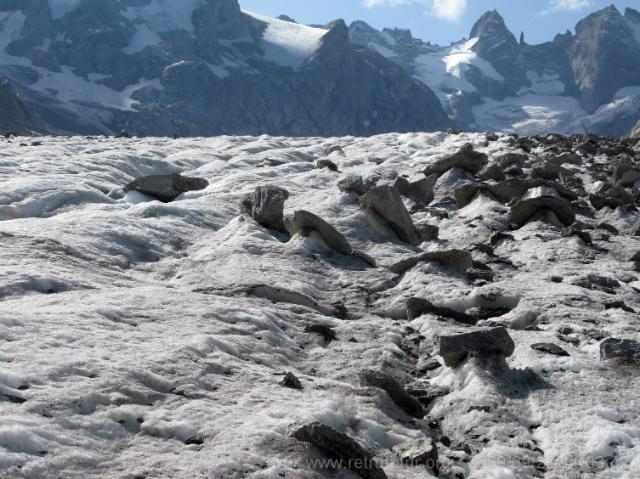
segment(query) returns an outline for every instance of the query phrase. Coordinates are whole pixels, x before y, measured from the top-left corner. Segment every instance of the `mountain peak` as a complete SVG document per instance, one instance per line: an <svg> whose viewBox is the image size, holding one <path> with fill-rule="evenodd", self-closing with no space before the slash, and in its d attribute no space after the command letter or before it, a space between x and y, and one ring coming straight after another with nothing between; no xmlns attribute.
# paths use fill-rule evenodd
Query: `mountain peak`
<svg viewBox="0 0 640 479"><path fill-rule="evenodd" d="M509 34L507 35L512 35L506 26L503 17L494 9L483 14L477 22L473 25L471 32L471 37L481 37L488 33L492 35L499 32Z"/></svg>

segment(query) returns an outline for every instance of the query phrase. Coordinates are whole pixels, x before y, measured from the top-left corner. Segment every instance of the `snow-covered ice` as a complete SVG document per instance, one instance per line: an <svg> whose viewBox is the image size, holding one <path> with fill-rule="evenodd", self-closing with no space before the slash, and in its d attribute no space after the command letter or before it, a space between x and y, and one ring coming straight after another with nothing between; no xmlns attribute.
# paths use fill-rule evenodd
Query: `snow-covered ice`
<svg viewBox="0 0 640 479"><path fill-rule="evenodd" d="M541 478L633 478L639 468L640 416L638 369L617 368L599 361L599 340L610 336L639 340L640 281L628 260L640 247L640 215L606 208L580 221L594 226L604 221L619 229L619 236L595 230L593 248L540 221L510 232L515 239L495 242L495 257L473 248L503 227L508 207L482 195L460 210L450 200L452 189L471 175L454 169L439 179L432 208L414 208L413 222L438 225L441 238L416 247L385 237L370 226L355 197L340 192L335 184L348 173L376 179L379 184L392 183L400 175L411 176L470 141L493 159L502 153L519 151L505 137L487 144L483 135L433 133L334 138L223 137L204 139L41 138L42 146L21 146L22 139L0 140L0 458L0 478L356 478L349 470L311 470L308 459L315 454L289 436L295 427L317 420L353 437L376 457L390 479L430 477L424 468L398 465L390 448L405 441L438 434L429 421L437 420L448 444L437 443L443 470L473 478L529 478L534 463ZM458 311L495 304L508 312L489 321L508 326L517 348L495 378L472 360L456 369L438 368L423 379L449 389L423 421L410 418L382 392L358 386L358 372L365 368L392 370L402 383L414 382L416 340L421 355L428 354L439 335L468 331L468 327L424 315L410 322L402 318L406 299L417 296ZM316 233L285 239L238 212L242 195L265 183L288 189L287 211L303 208L319 215L344 234L354 248L374 258L379 266L331 252ZM430 263L420 264L398 278L387 267L417 251L454 248L472 251L474 261L491 266L494 282L479 283ZM136 177L176 172L209 180L209 186L166 205L139 194L113 194ZM572 280L592 273L617 281L616 294L580 287ZM542 341L560 344L571 356L547 356L529 347ZM336 329L338 340L329 343L303 329L315 323ZM590 189L596 181L587 166L564 165ZM277 384L289 370L302 381L303 391L284 388ZM340 173L314 167L329 152ZM602 306L613 299L623 302L637 313ZM282 288L279 302L257 291ZM565 278L561 284L549 281L551 275ZM604 165L607 157L596 157L595 165Z"/></svg>

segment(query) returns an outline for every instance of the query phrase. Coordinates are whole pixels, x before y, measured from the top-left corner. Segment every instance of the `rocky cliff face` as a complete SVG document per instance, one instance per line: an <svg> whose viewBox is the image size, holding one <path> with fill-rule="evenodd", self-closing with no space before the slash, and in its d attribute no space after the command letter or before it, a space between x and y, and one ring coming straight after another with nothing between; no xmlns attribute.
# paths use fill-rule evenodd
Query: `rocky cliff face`
<svg viewBox="0 0 640 479"><path fill-rule="evenodd" d="M313 28L286 21L245 14L236 0L111 0L100 1L0 0L0 12L7 42L0 58L0 71L21 84L23 93L32 107L48 119L51 130L87 133L127 130L144 135L284 134L299 135L367 135L389 131L434 130L446 128L452 124L429 87L413 79L388 59L351 44L346 26L341 21L323 28Z"/></svg>
<svg viewBox="0 0 640 479"><path fill-rule="evenodd" d="M625 135L640 115L640 13L628 8L623 15L613 6L588 16L577 25L575 35L569 32L559 35L552 41L537 45L528 45L523 34L518 42L496 10L483 15L471 29L470 38L445 47L425 43L405 31L400 35L394 30L377 31L363 22L355 22L351 27L352 40L376 50L398 64L415 77L432 88L449 114L461 127L476 130L496 129L530 133L557 131L566 133L589 132L611 135Z"/></svg>
<svg viewBox="0 0 640 479"><path fill-rule="evenodd" d="M8 79L0 76L0 135L19 134L26 134L35 132L44 131L44 126L38 117L26 107L11 85Z"/></svg>

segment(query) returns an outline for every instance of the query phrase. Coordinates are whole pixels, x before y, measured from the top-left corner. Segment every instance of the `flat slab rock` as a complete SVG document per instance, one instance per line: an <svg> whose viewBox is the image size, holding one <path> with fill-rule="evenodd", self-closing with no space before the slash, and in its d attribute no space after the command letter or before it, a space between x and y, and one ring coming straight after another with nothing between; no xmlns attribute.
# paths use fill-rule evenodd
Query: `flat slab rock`
<svg viewBox="0 0 640 479"><path fill-rule="evenodd" d="M420 244L421 240L420 236L405 205L399 192L394 186L383 185L372 189L363 196L362 202L362 206L370 220L375 223L381 221L401 240L410 244L416 245Z"/></svg>
<svg viewBox="0 0 640 479"><path fill-rule="evenodd" d="M424 175L429 176L435 174L441 175L455 167L465 170L473 174L477 174L488 164L488 155L475 151L473 145L469 143L465 145L458 151L452 155L442 159L431 165L424 170Z"/></svg>
<svg viewBox="0 0 640 479"><path fill-rule="evenodd" d="M536 343L531 345L531 348L537 351L554 355L561 356L569 356L569 353L561 347L555 344L551 343Z"/></svg>
<svg viewBox="0 0 640 479"><path fill-rule="evenodd" d="M425 412L420 402L410 395L400 383L391 375L384 372L367 369L360 372L359 377L360 385L364 387L376 387L386 391L392 400L410 416L420 419L424 417Z"/></svg>
<svg viewBox="0 0 640 479"><path fill-rule="evenodd" d="M184 177L177 173L165 175L154 175L138 178L124 187L123 191L126 193L131 191L135 191L155 198L162 202L168 203L173 201L182 194L189 191L204 190L209 184L207 180L200 178Z"/></svg>
<svg viewBox="0 0 640 479"><path fill-rule="evenodd" d="M330 427L317 422L313 422L302 427L296 430L291 436L297 440L309 443L316 447L329 457L336 460L340 461L343 469L348 469L356 473L364 479L386 479L386 475L382 469L377 465L372 455L368 452L354 440L345 434L339 432Z"/></svg>
<svg viewBox="0 0 640 479"><path fill-rule="evenodd" d="M453 249L451 250L446 250L426 252L401 260L390 267L391 271L396 274L402 274L422 262L426 262L433 261L438 262L444 266L464 275L472 265L472 256L468 251Z"/></svg>
<svg viewBox="0 0 640 479"><path fill-rule="evenodd" d="M317 215L304 210L297 210L291 215L286 216L284 220L285 228L292 235L304 230L314 230L318 232L327 246L341 254L350 255L354 252L346 238L331 225Z"/></svg>
<svg viewBox="0 0 640 479"><path fill-rule="evenodd" d="M570 202L559 195L555 189L548 187L538 187L530 190L518 201L511 207L510 218L510 222L519 227L525 225L541 208L546 208L554 212L561 223L565 226L569 226L575 223L576 217L572 206Z"/></svg>
<svg viewBox="0 0 640 479"><path fill-rule="evenodd" d="M611 362L617 364L640 365L640 343L632 340L624 339L609 338L600 343L600 354L601 360Z"/></svg>
<svg viewBox="0 0 640 479"><path fill-rule="evenodd" d="M491 329L475 331L473 332L450 336L440 336L440 342L439 353L447 366L454 368L463 362L468 356L479 356L483 357L494 356L508 357L512 355L515 349L515 344L505 328L500 327Z"/></svg>

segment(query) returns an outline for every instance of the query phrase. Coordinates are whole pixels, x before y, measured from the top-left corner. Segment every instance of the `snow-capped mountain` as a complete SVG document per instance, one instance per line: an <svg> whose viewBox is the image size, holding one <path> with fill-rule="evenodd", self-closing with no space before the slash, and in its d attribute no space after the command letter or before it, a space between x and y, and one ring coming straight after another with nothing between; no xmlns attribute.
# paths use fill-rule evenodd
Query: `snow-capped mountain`
<svg viewBox="0 0 640 479"><path fill-rule="evenodd" d="M325 135L350 133L363 135L392 130L404 131L447 128L451 123L431 91L388 59L351 44L346 26L341 20L323 27L310 27L241 11L237 0L31 0L22 1L0 0L0 71L11 80L33 112L52 130L74 132L108 132L125 128L139 134L154 135L272 134Z"/></svg>
<svg viewBox="0 0 640 479"><path fill-rule="evenodd" d="M446 47L431 44L412 37L410 31L395 29L376 30L363 22L356 22L349 27L352 41L365 45L402 66L410 74L432 88L449 114L461 128L481 130L505 130L531 134L552 131L570 133L586 131L620 136L628 132L640 116L640 13L628 8L623 15L612 5L583 19L576 27L576 34L557 35L553 41L537 45L527 44L523 33L517 41L497 11L486 12L473 27L469 38Z"/></svg>
<svg viewBox="0 0 640 479"><path fill-rule="evenodd" d="M616 135L626 134L640 117L640 13L629 8L623 15L613 6L588 16L577 25L575 35L567 33L541 45L528 45L523 37L518 41L495 10L482 16L472 29L469 38L448 46L433 45L415 38L407 30L376 30L361 21L348 27L340 20L324 26L304 26L285 16L275 19L244 11L235 0L0 0L0 71L7 92L0 107L3 131L47 131L57 133L111 133L124 129L139 135L283 134L292 135L369 135L383 132L441 130L453 126L470 130L505 130L525 133L586 131Z"/></svg>

